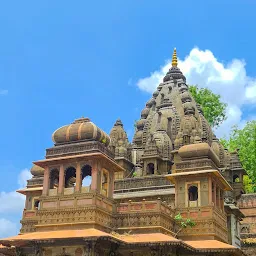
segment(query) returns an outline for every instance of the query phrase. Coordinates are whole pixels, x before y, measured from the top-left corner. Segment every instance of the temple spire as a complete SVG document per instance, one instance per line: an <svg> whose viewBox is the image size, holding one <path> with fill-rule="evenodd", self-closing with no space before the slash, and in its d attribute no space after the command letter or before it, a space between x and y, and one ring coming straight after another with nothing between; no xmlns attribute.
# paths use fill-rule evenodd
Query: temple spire
<svg viewBox="0 0 256 256"><path fill-rule="evenodd" d="M178 63L177 56L176 48L174 48L172 59L172 67L177 67Z"/></svg>

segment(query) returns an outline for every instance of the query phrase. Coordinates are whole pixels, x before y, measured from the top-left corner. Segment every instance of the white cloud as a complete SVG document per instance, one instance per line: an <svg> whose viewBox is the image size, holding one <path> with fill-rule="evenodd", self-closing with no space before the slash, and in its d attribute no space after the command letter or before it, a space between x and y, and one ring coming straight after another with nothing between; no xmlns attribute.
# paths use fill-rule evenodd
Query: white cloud
<svg viewBox="0 0 256 256"><path fill-rule="evenodd" d="M15 223L8 220L4 218L0 218L0 238L2 238L12 236L16 234L17 234L18 230L17 225Z"/></svg>
<svg viewBox="0 0 256 256"><path fill-rule="evenodd" d="M0 237L10 236L13 235L17 234L19 225L18 222L24 208L25 198L25 196L20 194L15 191L8 192L4 191L0 191L0 212L1 216L0 221ZM27 184L27 180L31 178L31 174L28 169L23 169L20 173L18 177L18 181L17 182L19 186L19 188L24 188ZM11 222L11 221L7 219L9 215L15 216L17 220L17 223Z"/></svg>
<svg viewBox="0 0 256 256"><path fill-rule="evenodd" d="M14 191L10 192L6 192L2 191L1 193L0 191L0 213L21 213L24 207L24 204L25 196L22 195Z"/></svg>
<svg viewBox="0 0 256 256"><path fill-rule="evenodd" d="M207 50L203 51L195 47L184 60L179 60L179 67L187 79L187 84L196 84L200 87L207 87L215 93L217 93L221 95L222 100L228 104L227 113L228 117L226 121L216 130L216 136L221 137L228 134L232 125L243 123L241 106L245 104L252 104L256 102L256 79L246 76L245 61L236 59L232 60L226 65L219 61L217 59L211 51ZM158 70L153 72L149 77L143 78L138 80L137 84L140 89L151 93L154 91L163 78L166 73L171 66L171 61L169 60Z"/></svg>
<svg viewBox="0 0 256 256"><path fill-rule="evenodd" d="M22 188L26 187L27 183L27 180L31 178L32 178L32 176L29 170L27 169L25 169L21 171L18 178L18 183L20 187L21 188Z"/></svg>

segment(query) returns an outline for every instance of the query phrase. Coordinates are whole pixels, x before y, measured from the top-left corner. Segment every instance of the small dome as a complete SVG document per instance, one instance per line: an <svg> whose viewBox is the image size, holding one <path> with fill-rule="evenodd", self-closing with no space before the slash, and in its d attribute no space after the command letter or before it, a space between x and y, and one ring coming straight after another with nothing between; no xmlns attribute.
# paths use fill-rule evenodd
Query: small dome
<svg viewBox="0 0 256 256"><path fill-rule="evenodd" d="M182 79L185 83L186 79L185 77L178 67L171 67L164 78L163 81L166 82L171 80L171 78L176 79Z"/></svg>
<svg viewBox="0 0 256 256"><path fill-rule="evenodd" d="M181 98L182 102L186 102L187 100L191 101L191 97L188 91L186 91L181 94Z"/></svg>
<svg viewBox="0 0 256 256"><path fill-rule="evenodd" d="M183 92L188 91L188 86L184 83L183 82L179 88L179 91L183 93Z"/></svg>
<svg viewBox="0 0 256 256"><path fill-rule="evenodd" d="M159 95L159 91L155 91L153 94L154 99L155 98Z"/></svg>
<svg viewBox="0 0 256 256"><path fill-rule="evenodd" d="M141 113L141 117L145 119L146 119L150 111L150 109L148 108L144 108Z"/></svg>
<svg viewBox="0 0 256 256"><path fill-rule="evenodd" d="M155 99L151 98L146 104L146 107L150 108L151 107L152 107L155 102Z"/></svg>
<svg viewBox="0 0 256 256"><path fill-rule="evenodd" d="M103 143L107 146L109 145L110 141L110 137L103 131L92 122L91 122L89 118L81 118L76 120L72 123L73 124L63 126L55 131L52 136L52 139L55 144L61 144L73 142L84 141L98 141Z"/></svg>
<svg viewBox="0 0 256 256"><path fill-rule="evenodd" d="M134 143L139 142L143 141L142 140L143 131L139 130L141 131L137 131L135 134L134 139Z"/></svg>
<svg viewBox="0 0 256 256"><path fill-rule="evenodd" d="M44 169L43 168L36 165L33 165L31 169L30 170L31 174L34 176L43 176L44 174Z"/></svg>
<svg viewBox="0 0 256 256"><path fill-rule="evenodd" d="M144 128L146 121L146 119L141 119L137 121L137 126L138 130L142 130Z"/></svg>

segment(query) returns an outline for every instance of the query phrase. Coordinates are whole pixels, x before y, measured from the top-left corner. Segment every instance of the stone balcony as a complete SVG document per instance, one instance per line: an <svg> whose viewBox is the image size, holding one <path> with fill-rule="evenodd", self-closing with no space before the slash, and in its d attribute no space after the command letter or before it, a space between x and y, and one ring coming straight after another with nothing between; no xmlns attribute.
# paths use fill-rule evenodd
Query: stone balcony
<svg viewBox="0 0 256 256"><path fill-rule="evenodd" d="M139 233L141 232L145 232L145 230L152 230L152 232L156 232L156 230L160 231L169 232L172 234L174 226L174 210L165 203L160 200L149 201L147 200L143 200L139 202L134 202L130 201L126 203L119 203L117 206L117 213L115 216L115 226L118 231L123 232L132 230Z"/></svg>
<svg viewBox="0 0 256 256"><path fill-rule="evenodd" d="M190 209L186 208L176 208L176 214L180 213L183 218L187 218L192 220L196 223L195 227L183 229L178 236L182 239L186 239L186 237L190 237L203 236L208 238L206 239L215 239L217 238L221 240L226 242L228 238L227 237L227 229L226 216L225 212L218 208L214 206L203 206L199 207L195 207Z"/></svg>
<svg viewBox="0 0 256 256"><path fill-rule="evenodd" d="M99 194L93 192L83 193L68 193L64 195L51 194L53 196L43 197L40 198L40 208L32 210L24 210L22 221L22 233L40 231L62 229L75 227L82 228L89 225L90 227L101 226L105 226L111 228L113 224L112 214L117 210L113 201Z"/></svg>

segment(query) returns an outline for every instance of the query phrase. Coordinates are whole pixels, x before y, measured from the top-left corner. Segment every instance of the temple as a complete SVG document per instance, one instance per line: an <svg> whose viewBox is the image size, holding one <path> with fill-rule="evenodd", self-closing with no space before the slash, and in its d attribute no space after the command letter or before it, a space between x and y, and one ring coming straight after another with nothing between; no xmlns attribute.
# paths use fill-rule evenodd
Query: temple
<svg viewBox="0 0 256 256"><path fill-rule="evenodd" d="M175 48L171 67L141 112L141 117L136 123L136 129L132 143L129 142L121 120L116 121L109 135L87 118L79 118L70 124L65 125L53 132L52 138L54 145L46 150L46 158L33 163L31 170L32 177L27 183L27 187L16 191L26 196L25 205L21 222L22 227L19 235L0 240L0 255L77 256L175 256L201 255L236 256L245 255L241 249L240 232L240 221L246 216L240 211L237 201L244 197L243 176L245 172L238 158L238 152L229 152L221 145L204 116L203 111L190 94L186 80L179 67ZM193 225L183 225L192 221Z"/></svg>

